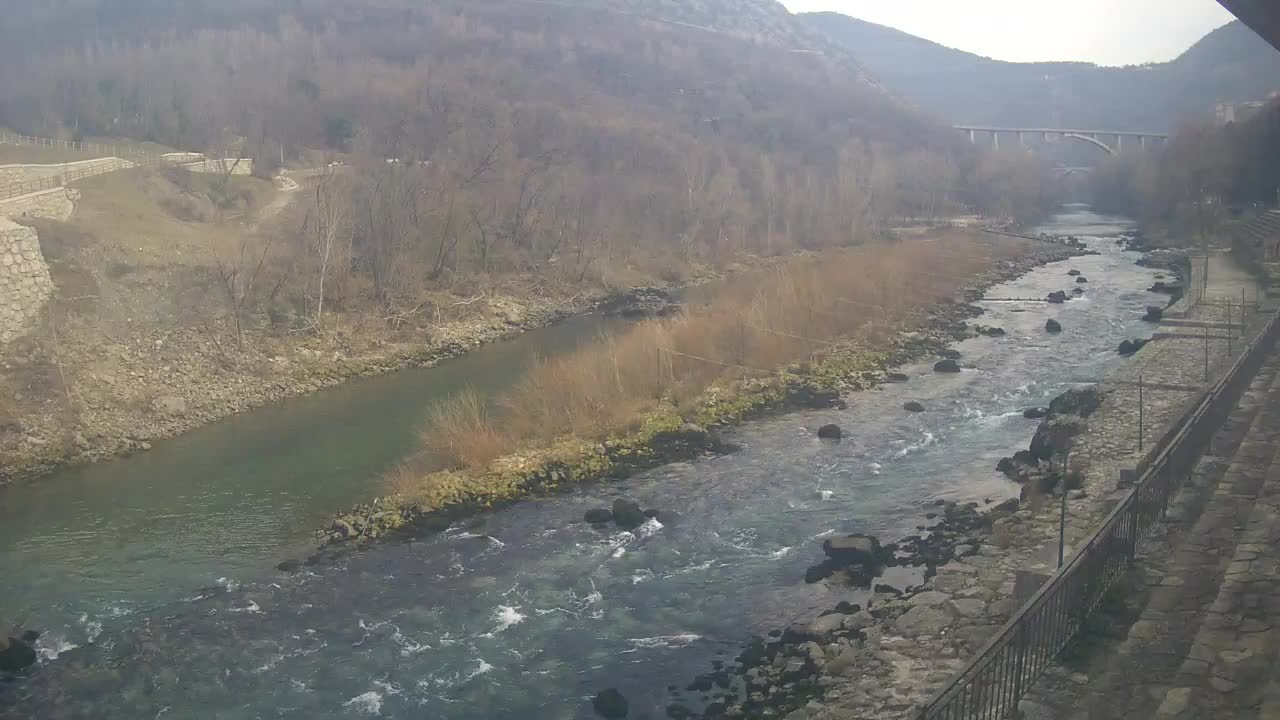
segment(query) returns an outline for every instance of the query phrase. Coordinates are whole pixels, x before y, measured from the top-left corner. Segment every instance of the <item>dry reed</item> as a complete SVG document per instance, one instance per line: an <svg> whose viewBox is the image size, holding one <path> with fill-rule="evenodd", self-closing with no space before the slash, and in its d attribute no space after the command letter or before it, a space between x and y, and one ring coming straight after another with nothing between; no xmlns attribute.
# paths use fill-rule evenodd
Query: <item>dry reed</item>
<svg viewBox="0 0 1280 720"><path fill-rule="evenodd" d="M686 417L711 385L772 373L793 363L818 359L838 344L869 350L883 347L916 311L957 293L974 273L988 268L993 258L1016 254L1016 244L993 244L965 234L941 239L912 239L792 258L780 267L728 282L707 305L691 308L678 317L643 322L558 358L538 363L499 403L494 413L470 390L437 406L422 436L435 464L482 469L502 454L568 436L595 439L632 429L661 402L671 403Z"/></svg>

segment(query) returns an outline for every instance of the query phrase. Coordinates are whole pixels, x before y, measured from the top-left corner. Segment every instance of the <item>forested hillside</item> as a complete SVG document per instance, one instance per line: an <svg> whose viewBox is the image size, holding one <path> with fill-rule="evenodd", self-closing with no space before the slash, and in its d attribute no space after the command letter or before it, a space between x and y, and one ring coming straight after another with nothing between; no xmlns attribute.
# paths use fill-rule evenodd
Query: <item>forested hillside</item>
<svg viewBox="0 0 1280 720"><path fill-rule="evenodd" d="M1156 131L1172 129L1186 118L1211 116L1216 102L1259 100L1280 89L1280 54L1238 21L1215 30L1172 62L1120 68L1101 67L1086 63L1008 63L956 50L889 28L830 12L799 15L800 21L858 57L870 73L891 90L948 122L1013 126L1051 126Z"/></svg>
<svg viewBox="0 0 1280 720"><path fill-rule="evenodd" d="M265 174L280 161L315 164L327 152L346 159L356 170L328 185L321 205L342 209L341 242L384 300L431 276L467 270L525 270L558 260L576 278L598 271L592 264L824 247L854 242L899 217L936 215L958 200L994 214L1032 215L1048 202L1033 161L1016 156L979 158L942 128L860 78L857 66L840 52L815 51L786 10L770 0L725 0L685 3L633 0L597 4L495 0L455 2L300 0L194 0L186 2L73 0L20 10L4 32L14 39L0 84L0 123L31 134L126 136L193 150L245 151ZM23 27L58 28L55 42L39 48L22 42Z"/></svg>

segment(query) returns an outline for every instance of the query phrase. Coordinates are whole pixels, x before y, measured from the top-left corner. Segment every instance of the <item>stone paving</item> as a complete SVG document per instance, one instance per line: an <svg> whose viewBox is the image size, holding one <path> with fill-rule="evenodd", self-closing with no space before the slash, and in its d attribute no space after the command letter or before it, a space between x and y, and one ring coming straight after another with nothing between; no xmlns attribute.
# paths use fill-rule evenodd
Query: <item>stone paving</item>
<svg viewBox="0 0 1280 720"><path fill-rule="evenodd" d="M1261 689L1259 680L1245 678L1276 644L1269 636L1271 624L1252 611L1265 605L1255 594L1253 572L1280 571L1280 566L1263 560L1262 538L1273 524L1280 535L1280 515L1267 502L1280 487L1280 475L1271 469L1280 432L1280 357L1269 361L1212 442L1216 454L1201 458L1189 482L1173 503L1166 519L1142 545L1131 586L1123 589L1126 608L1109 612L1128 619L1077 668L1059 667L1045 678L1022 705L1028 718L1075 720L1162 717L1200 718L1241 717L1239 705L1253 703L1239 689L1246 683Z"/></svg>

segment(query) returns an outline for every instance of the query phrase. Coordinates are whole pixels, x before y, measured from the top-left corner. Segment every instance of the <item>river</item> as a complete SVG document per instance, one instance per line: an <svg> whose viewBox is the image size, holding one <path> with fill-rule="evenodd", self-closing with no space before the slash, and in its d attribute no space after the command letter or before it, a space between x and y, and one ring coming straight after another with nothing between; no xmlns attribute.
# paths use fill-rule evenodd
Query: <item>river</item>
<svg viewBox="0 0 1280 720"><path fill-rule="evenodd" d="M1121 339L1150 336L1153 327L1140 321L1145 306L1168 300L1145 292L1157 272L1134 265L1139 255L1118 249L1113 238L1130 223L1073 207L1037 230L1080 236L1101 254L1052 264L989 290L990 296L1035 297L1075 287L1069 267L1089 278L1085 295L1066 304L988 302L982 323L1006 328L1008 336L959 342L964 373L935 376L926 363L904 369L911 381L849 396L847 408L797 413L748 424L729 435L742 449L734 454L662 467L620 482L527 501L409 542L385 543L295 575L268 572L273 563L288 556L320 514L349 503L358 486L406 452L423 398L469 377L474 355L452 366L389 376L263 411L158 447L150 454L78 473L104 473L91 482L70 474L1 494L0 607L25 607L28 625L51 631L40 642L47 658L73 644L86 646L45 662L32 676L0 687L0 717L100 718L419 717L462 719L591 718L590 696L615 686L632 702L632 717L662 717L665 705L688 695L667 689L734 657L749 638L857 595L803 579L805 568L820 559L819 539L837 532L869 532L890 540L914 532L935 499L1000 501L1019 489L993 470L998 459L1027 444L1036 425L1020 412L1115 367ZM583 511L628 496L664 514L634 532L599 532L580 522ZM127 518L114 506L148 494L176 497L181 517ZM839 423L850 436L838 445L815 440L812 429L829 422ZM509 354L530 353L534 335L492 350L496 366ZM928 412L910 415L900 408L908 399L923 403ZM1060 336L1042 331L1048 316L1063 323ZM576 339L591 334L567 326L560 331ZM333 479L359 473L360 484ZM217 581L226 589L194 591Z"/></svg>

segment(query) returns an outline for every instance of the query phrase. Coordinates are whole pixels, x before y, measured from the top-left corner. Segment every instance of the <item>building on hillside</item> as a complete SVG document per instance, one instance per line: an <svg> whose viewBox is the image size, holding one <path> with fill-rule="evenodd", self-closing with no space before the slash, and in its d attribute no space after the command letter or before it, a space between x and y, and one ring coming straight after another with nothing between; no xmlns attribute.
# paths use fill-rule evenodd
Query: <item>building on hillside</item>
<svg viewBox="0 0 1280 720"><path fill-rule="evenodd" d="M1272 101L1280 96L1280 91L1270 93L1266 100L1258 100L1235 102L1219 102L1215 108L1215 115L1216 121L1219 126L1240 122L1245 122L1259 113Z"/></svg>

